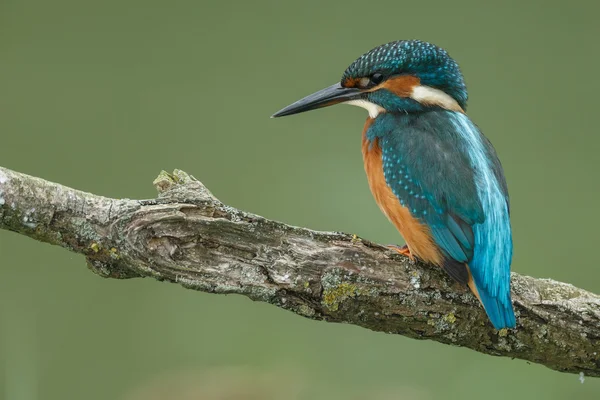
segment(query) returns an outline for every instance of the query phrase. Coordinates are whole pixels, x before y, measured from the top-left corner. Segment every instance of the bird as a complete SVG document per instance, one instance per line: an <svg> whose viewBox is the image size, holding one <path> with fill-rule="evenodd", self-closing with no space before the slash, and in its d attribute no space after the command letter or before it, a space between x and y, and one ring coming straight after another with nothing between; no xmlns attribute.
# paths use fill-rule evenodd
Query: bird
<svg viewBox="0 0 600 400"><path fill-rule="evenodd" d="M510 292L510 270L513 252L513 246L508 189L502 165L492 144L466 114L468 94L463 75L457 62L443 49L431 43L418 40L399 40L378 46L359 57L346 69L339 82L305 97L274 113L272 118L287 116L338 104L349 104L365 108L369 113L362 132L362 151L364 166L371 192L380 209L398 230L407 245L395 249L400 253L444 269L451 278L469 287L482 305L495 329L514 328L516 323Z"/></svg>

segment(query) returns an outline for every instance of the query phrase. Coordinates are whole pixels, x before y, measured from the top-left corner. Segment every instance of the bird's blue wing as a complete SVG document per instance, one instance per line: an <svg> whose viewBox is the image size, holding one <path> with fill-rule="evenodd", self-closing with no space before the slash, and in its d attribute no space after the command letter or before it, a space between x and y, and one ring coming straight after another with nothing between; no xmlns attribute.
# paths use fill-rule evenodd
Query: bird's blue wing
<svg viewBox="0 0 600 400"><path fill-rule="evenodd" d="M473 169L467 153L463 151L461 142L445 135L440 135L439 129L434 129L428 124L403 124L393 121L391 130L386 134L379 137L379 144L382 150L384 174L386 181L402 205L408 208L412 215L428 225L435 241L447 257L462 263L468 263L473 258L475 241L472 226L477 223L481 223L485 218L482 205L478 198Z"/></svg>
<svg viewBox="0 0 600 400"><path fill-rule="evenodd" d="M514 326L514 317L510 300L510 266L512 254L512 242L508 212L508 196L501 166L491 145L464 114L438 111L413 116L407 115L382 115L367 134L371 140L377 139L382 151L384 176L388 185L403 206L407 207L413 215L428 226L435 241L447 259L456 263L444 267L454 278L465 283L464 279L469 277L452 270L468 264L485 307L495 326Z"/></svg>

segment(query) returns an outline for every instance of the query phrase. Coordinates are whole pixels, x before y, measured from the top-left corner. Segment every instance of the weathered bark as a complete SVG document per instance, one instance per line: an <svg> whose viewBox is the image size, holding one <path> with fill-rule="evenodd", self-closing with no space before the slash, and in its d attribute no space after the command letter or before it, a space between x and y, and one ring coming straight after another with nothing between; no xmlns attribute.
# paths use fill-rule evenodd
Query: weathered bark
<svg viewBox="0 0 600 400"><path fill-rule="evenodd" d="M213 293L236 293L283 308L312 319L349 323L380 331L467 347L486 354L519 358L542 364L556 370L600 377L600 297L565 283L512 274L512 293L519 324L515 330L493 330L476 298L463 287L451 281L441 270L411 261L387 248L347 234L331 232L318 232L265 219L222 204L197 180L181 171L172 174L162 173L154 182L160 194L155 200L111 199L79 191L0 167L0 227L83 254L91 270L104 277L117 278L149 277L176 283L188 288Z"/></svg>

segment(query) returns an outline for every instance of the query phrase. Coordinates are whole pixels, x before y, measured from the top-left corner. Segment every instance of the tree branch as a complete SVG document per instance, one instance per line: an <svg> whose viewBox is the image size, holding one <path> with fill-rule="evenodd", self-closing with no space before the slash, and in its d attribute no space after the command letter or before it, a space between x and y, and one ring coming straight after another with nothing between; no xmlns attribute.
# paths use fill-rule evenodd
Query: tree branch
<svg viewBox="0 0 600 400"><path fill-rule="evenodd" d="M559 371L600 376L600 297L565 283L512 274L512 290L518 321L517 329L494 331L477 300L463 287L453 282L439 269L411 261L387 248L347 234L331 232L318 232L273 221L226 206L216 199L199 181L183 172L161 173L154 183L159 191L158 199L151 200L111 199L79 191L0 167L0 227L85 255L90 270L104 277L117 278L150 277L204 292L242 294L254 300L266 302L312 319L348 323L379 331L467 347L486 354L519 358L541 364Z"/></svg>

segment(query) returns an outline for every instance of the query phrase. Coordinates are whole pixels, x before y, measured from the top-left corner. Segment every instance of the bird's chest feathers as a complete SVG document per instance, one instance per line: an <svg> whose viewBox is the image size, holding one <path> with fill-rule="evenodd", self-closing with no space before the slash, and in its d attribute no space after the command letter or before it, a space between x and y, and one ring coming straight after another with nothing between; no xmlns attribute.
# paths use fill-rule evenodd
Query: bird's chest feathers
<svg viewBox="0 0 600 400"><path fill-rule="evenodd" d="M395 200L396 204L398 202L387 184L383 173L382 152L378 142L378 138L369 138L367 135L369 128L375 119L369 118L365 124L362 137L362 152L365 170L371 191L383 213L391 220L390 214L394 214L394 208L391 203Z"/></svg>
<svg viewBox="0 0 600 400"><path fill-rule="evenodd" d="M383 171L382 153L378 137L374 137L368 134L369 129L375 119L368 118L364 128L362 138L362 151L365 170L371 191L380 209L396 227L413 253L425 261L439 265L442 259L438 249L435 245L428 228L412 215L408 209L402 206L387 183Z"/></svg>

